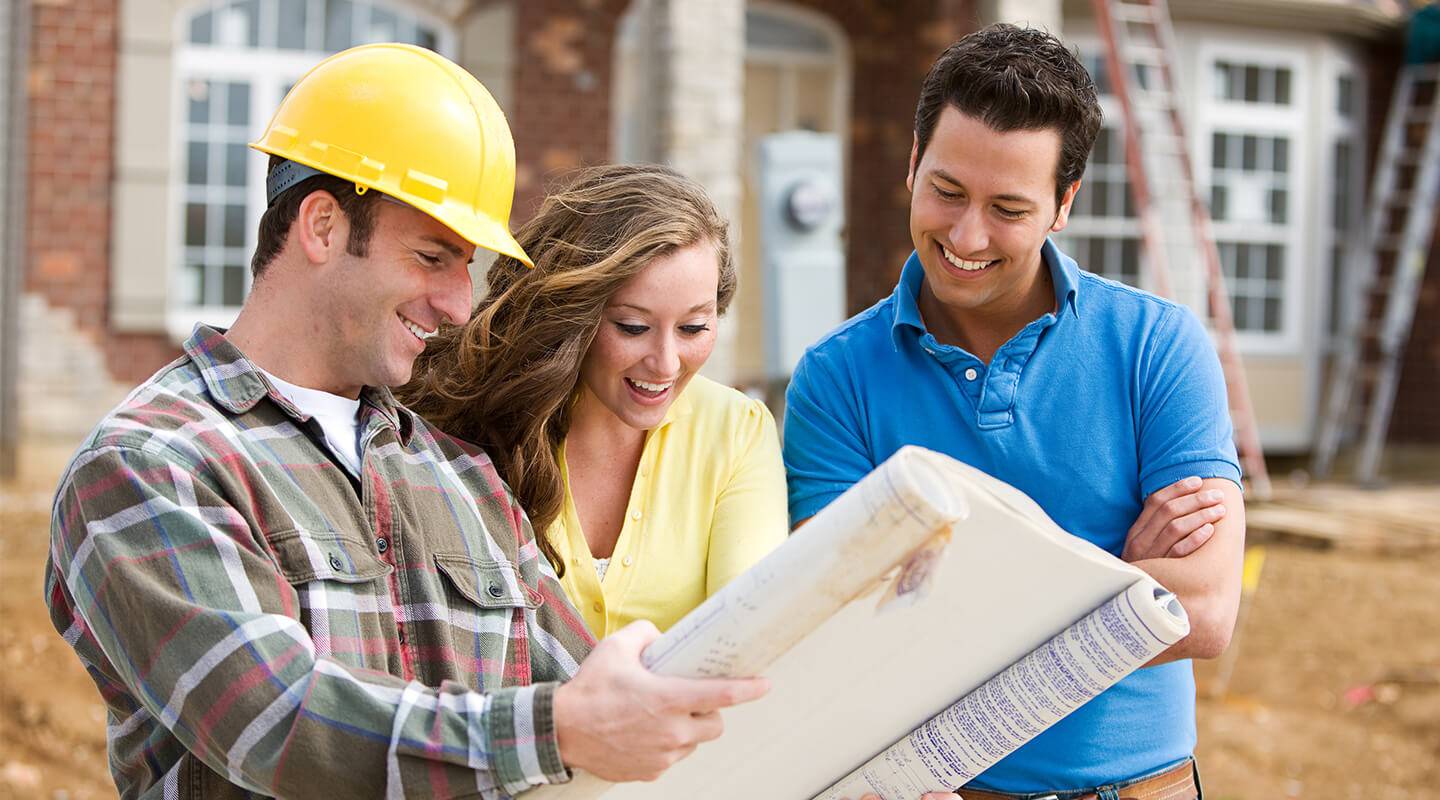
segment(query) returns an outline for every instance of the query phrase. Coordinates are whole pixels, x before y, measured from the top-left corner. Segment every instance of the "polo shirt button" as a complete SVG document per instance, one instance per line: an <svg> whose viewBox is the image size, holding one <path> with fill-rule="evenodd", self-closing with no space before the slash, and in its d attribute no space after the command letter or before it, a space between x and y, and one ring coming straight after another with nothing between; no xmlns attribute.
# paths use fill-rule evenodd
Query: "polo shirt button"
<svg viewBox="0 0 1440 800"><path fill-rule="evenodd" d="M598 601L594 602L592 607L595 612L601 612L603 609L602 603Z"/></svg>
<svg viewBox="0 0 1440 800"><path fill-rule="evenodd" d="M642 512L639 510L635 510L637 511L632 512L631 517L632 519L637 521L642 518Z"/></svg>
<svg viewBox="0 0 1440 800"><path fill-rule="evenodd" d="M388 551L389 545L388 539L381 537L376 539L376 547L379 553L383 554Z"/></svg>
<svg viewBox="0 0 1440 800"><path fill-rule="evenodd" d="M502 589L498 584L492 583L487 586L487 593L493 598L499 598L504 594Z"/></svg>
<svg viewBox="0 0 1440 800"><path fill-rule="evenodd" d="M338 571L342 569L343 565L338 555L331 554L329 560L331 568Z"/></svg>
<svg viewBox="0 0 1440 800"><path fill-rule="evenodd" d="M974 381L978 376L978 371L973 367L965 369L964 376L967 381Z"/></svg>
<svg viewBox="0 0 1440 800"><path fill-rule="evenodd" d="M633 558L628 555L622 561L623 566L630 567L633 563Z"/></svg>

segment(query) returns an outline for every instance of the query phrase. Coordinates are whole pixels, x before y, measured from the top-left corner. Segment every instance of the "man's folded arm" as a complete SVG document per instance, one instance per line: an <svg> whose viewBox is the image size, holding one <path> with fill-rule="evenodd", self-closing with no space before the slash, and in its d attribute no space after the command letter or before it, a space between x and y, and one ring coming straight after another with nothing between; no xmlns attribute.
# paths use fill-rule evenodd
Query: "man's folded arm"
<svg viewBox="0 0 1440 800"><path fill-rule="evenodd" d="M54 596L68 606L80 639L76 649L131 692L147 711L211 769L242 787L272 796L377 796L386 790L413 797L513 794L538 783L565 779L553 730L553 683L480 694L454 683L431 688L384 673L358 670L318 655L310 633L300 622L300 598L239 512L205 481L203 471L168 453L112 445L79 456L57 502L51 554L63 583Z"/></svg>

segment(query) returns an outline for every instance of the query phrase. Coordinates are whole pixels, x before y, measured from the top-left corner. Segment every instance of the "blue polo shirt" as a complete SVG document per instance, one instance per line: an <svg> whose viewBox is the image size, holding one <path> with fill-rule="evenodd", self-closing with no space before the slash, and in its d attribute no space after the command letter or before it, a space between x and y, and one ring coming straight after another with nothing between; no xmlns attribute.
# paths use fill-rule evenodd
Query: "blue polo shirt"
<svg viewBox="0 0 1440 800"><path fill-rule="evenodd" d="M1200 322L1185 307L1083 271L1048 240L1041 251L1056 291L1056 310L1034 320L1003 345L988 365L964 349L939 343L926 329L916 301L924 276L917 255L910 255L894 293L841 326L806 351L788 389L783 445L792 522L811 517L905 444L920 445L960 459L1026 492L1064 529L1120 556L1126 533L1149 493L1189 475L1240 480L1222 373L1212 343ZM1093 787L1151 772L1191 755L1196 741L1192 663L1184 660L1135 672L979 776L969 786L1015 792Z"/></svg>

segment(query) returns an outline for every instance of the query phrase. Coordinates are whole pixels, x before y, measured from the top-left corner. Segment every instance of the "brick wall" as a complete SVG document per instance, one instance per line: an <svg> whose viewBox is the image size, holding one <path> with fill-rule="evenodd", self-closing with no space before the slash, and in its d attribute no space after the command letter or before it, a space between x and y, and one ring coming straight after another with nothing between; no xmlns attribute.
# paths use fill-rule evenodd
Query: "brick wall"
<svg viewBox="0 0 1440 800"><path fill-rule="evenodd" d="M1432 245L1409 342L1405 351L1400 382L1388 440L1397 443L1440 443L1440 215L1436 215L1436 237Z"/></svg>
<svg viewBox="0 0 1440 800"><path fill-rule="evenodd" d="M118 7L116 0L47 0L33 5L33 34L29 77L29 201L27 225L29 256L24 291L39 295L52 309L67 310L81 334L103 352L112 377L123 383L137 383L173 357L176 351L163 335L117 335L108 330L108 296Z"/></svg>
<svg viewBox="0 0 1440 800"><path fill-rule="evenodd" d="M533 215L548 181L557 174L581 165L610 161L610 99L615 31L628 0L526 0L515 3L515 60L513 68L514 110L509 114L517 149L517 192L512 226Z"/></svg>

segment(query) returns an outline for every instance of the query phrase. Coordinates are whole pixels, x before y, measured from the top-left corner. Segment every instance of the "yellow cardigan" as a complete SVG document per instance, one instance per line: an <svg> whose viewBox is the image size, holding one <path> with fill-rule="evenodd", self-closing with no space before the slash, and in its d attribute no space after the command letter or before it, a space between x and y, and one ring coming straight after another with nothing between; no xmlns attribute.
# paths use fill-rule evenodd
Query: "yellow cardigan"
<svg viewBox="0 0 1440 800"><path fill-rule="evenodd" d="M570 489L563 444L557 456L567 481L564 508L547 533L566 569L562 586L598 639L638 619L649 619L663 631L782 542L788 533L786 482L775 423L765 404L700 376L694 376L659 426L647 434L624 520L602 585L581 528Z"/></svg>

